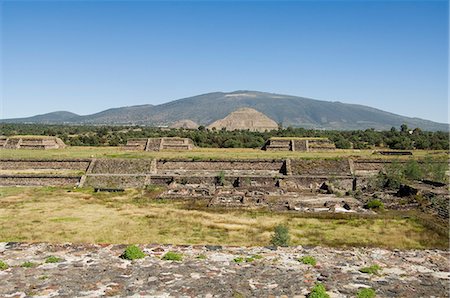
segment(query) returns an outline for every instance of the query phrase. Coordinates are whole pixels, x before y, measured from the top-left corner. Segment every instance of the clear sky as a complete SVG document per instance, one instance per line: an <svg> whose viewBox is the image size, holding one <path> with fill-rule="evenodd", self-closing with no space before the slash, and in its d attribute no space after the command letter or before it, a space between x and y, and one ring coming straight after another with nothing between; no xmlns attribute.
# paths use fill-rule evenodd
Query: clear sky
<svg viewBox="0 0 450 298"><path fill-rule="evenodd" d="M1 73L2 77L0 118L22 117L59 110L66 110L81 114L89 114L113 107L142 104L157 104L180 98L216 91L255 90L367 105L398 114L448 123L448 33L449 9L448 1L289 1L284 2L254 1L192 1L171 2L137 1L1 1Z"/></svg>

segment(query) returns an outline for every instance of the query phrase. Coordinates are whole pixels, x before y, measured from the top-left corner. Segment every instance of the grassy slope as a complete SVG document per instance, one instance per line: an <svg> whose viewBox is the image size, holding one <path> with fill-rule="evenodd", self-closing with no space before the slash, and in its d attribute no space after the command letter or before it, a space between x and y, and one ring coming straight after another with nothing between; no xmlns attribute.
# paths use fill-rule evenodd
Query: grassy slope
<svg viewBox="0 0 450 298"><path fill-rule="evenodd" d="M288 225L291 232L293 245L360 246L377 246L391 248L445 248L448 243L446 237L442 237L413 220L405 218L381 218L323 219L303 217L293 213L272 213L254 210L211 210L180 201L159 201L152 198L156 194L132 190L121 193L95 193L86 189L81 190L44 187L39 188L1 187L0 192L0 241L31 241L105 243L156 243L189 244L251 245L268 245L274 226L281 223Z"/></svg>
<svg viewBox="0 0 450 298"><path fill-rule="evenodd" d="M191 151L175 151L155 152L133 151L125 150L119 147L68 147L64 149L40 150L32 150L22 149L18 150L6 149L0 149L0 159L59 159L82 158L149 158L178 158L211 159L260 159L303 158L329 158L355 156L370 158L396 159L403 158L411 158L408 156L391 156L373 155L373 150L337 150L326 152L307 152L265 151L257 149L246 149L238 148L234 149L210 148L197 148ZM423 157L429 154L435 157L447 157L446 153L441 151L414 150L413 157Z"/></svg>

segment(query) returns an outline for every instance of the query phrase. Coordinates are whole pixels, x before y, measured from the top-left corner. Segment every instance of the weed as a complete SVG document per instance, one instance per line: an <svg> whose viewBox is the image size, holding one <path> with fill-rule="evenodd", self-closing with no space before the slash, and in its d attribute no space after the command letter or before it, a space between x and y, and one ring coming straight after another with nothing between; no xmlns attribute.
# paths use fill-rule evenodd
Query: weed
<svg viewBox="0 0 450 298"><path fill-rule="evenodd" d="M28 268L32 268L38 266L39 264L33 262L27 261L23 263L22 263L21 267Z"/></svg>
<svg viewBox="0 0 450 298"><path fill-rule="evenodd" d="M240 263L244 262L244 258L242 257L237 257L232 260L236 263Z"/></svg>
<svg viewBox="0 0 450 298"><path fill-rule="evenodd" d="M311 266L315 266L317 263L316 259L314 257L310 256L304 256L300 258L299 257L298 261L304 264L311 265Z"/></svg>
<svg viewBox="0 0 450 298"><path fill-rule="evenodd" d="M368 209L377 209L381 210L384 209L384 203L377 199L375 199L368 202L365 207Z"/></svg>
<svg viewBox="0 0 450 298"><path fill-rule="evenodd" d="M376 293L374 289L370 288L366 288L359 290L357 293L357 298L374 298L376 295Z"/></svg>
<svg viewBox="0 0 450 298"><path fill-rule="evenodd" d="M381 267L378 265L372 265L368 267L364 267L358 270L362 273L371 274L376 274L376 275L381 271Z"/></svg>
<svg viewBox="0 0 450 298"><path fill-rule="evenodd" d="M288 228L285 226L283 225L279 225L275 227L274 234L272 237L271 242L272 245L276 246L280 246L285 247L289 246L290 241L290 237Z"/></svg>
<svg viewBox="0 0 450 298"><path fill-rule="evenodd" d="M168 251L162 258L163 260L174 261L182 261L182 255L174 252Z"/></svg>
<svg viewBox="0 0 450 298"><path fill-rule="evenodd" d="M310 298L329 298L330 296L326 293L326 289L323 284L319 283L317 283L312 289L310 293L309 293L307 297Z"/></svg>
<svg viewBox="0 0 450 298"><path fill-rule="evenodd" d="M217 176L216 178L217 184L217 185L222 186L225 184L225 175L224 171L220 171Z"/></svg>
<svg viewBox="0 0 450 298"><path fill-rule="evenodd" d="M49 256L48 258L47 256L45 263L57 263L62 261L64 259L54 256Z"/></svg>
<svg viewBox="0 0 450 298"><path fill-rule="evenodd" d="M9 268L8 264L3 261L0 260L0 270L5 270Z"/></svg>
<svg viewBox="0 0 450 298"><path fill-rule="evenodd" d="M203 254L201 254L197 256L197 259L203 260L207 259L207 256Z"/></svg>
<svg viewBox="0 0 450 298"><path fill-rule="evenodd" d="M146 256L144 252L138 247L135 245L131 245L129 246L128 246L120 257L123 259L130 260L140 259L145 257Z"/></svg>

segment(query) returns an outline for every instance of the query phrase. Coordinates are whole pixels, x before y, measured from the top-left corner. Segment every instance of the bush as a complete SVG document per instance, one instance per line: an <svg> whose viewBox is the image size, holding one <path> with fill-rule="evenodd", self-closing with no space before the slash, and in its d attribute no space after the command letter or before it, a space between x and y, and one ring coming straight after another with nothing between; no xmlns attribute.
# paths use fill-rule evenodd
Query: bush
<svg viewBox="0 0 450 298"><path fill-rule="evenodd" d="M237 257L232 260L236 263L240 263L244 262L244 258L242 257Z"/></svg>
<svg viewBox="0 0 450 298"><path fill-rule="evenodd" d="M359 290L357 293L357 298L374 298L376 295L376 293L374 289L370 288L366 288Z"/></svg>
<svg viewBox="0 0 450 298"><path fill-rule="evenodd" d="M8 264L3 261L0 260L0 270L5 270L9 268Z"/></svg>
<svg viewBox="0 0 450 298"><path fill-rule="evenodd" d="M366 207L368 209L384 209L384 203L377 199L375 199L370 201L366 204L365 208Z"/></svg>
<svg viewBox="0 0 450 298"><path fill-rule="evenodd" d="M315 266L317 263L316 259L314 257L310 256L304 256L300 258L299 257L298 261L304 264Z"/></svg>
<svg viewBox="0 0 450 298"><path fill-rule="evenodd" d="M378 274L381 269L382 268L378 265L373 265L368 267L364 267L358 270L361 271L359 272L370 274Z"/></svg>
<svg viewBox="0 0 450 298"><path fill-rule="evenodd" d="M274 234L272 237L271 242L272 245L276 246L280 246L285 247L289 246L290 241L290 237L288 228L285 226L283 225L279 225L275 227Z"/></svg>
<svg viewBox="0 0 450 298"><path fill-rule="evenodd" d="M331 297L326 293L326 290L322 283L317 283L312 289L310 293L307 297L310 298L327 298Z"/></svg>
<svg viewBox="0 0 450 298"><path fill-rule="evenodd" d="M21 266L21 267L28 268L32 268L38 266L39 264L33 262L28 261L24 262Z"/></svg>
<svg viewBox="0 0 450 298"><path fill-rule="evenodd" d="M410 160L404 167L404 174L407 179L412 180L419 180L423 178L423 171L421 167L416 160Z"/></svg>
<svg viewBox="0 0 450 298"><path fill-rule="evenodd" d="M182 255L174 252L170 252L170 251L166 253L162 258L163 260L174 261L182 261Z"/></svg>
<svg viewBox="0 0 450 298"><path fill-rule="evenodd" d="M45 263L57 263L62 261L64 259L54 256L50 256L46 259Z"/></svg>
<svg viewBox="0 0 450 298"><path fill-rule="evenodd" d="M120 258L128 260L132 260L144 258L146 255L144 254L140 248L135 245L131 245L129 246L128 246L120 257Z"/></svg>

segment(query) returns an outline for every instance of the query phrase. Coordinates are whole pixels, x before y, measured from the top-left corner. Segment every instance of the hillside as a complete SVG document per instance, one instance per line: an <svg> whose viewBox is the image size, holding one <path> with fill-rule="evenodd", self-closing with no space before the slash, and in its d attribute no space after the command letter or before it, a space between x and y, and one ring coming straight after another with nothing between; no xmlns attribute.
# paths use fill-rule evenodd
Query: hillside
<svg viewBox="0 0 450 298"><path fill-rule="evenodd" d="M438 131L449 131L448 124L434 122L422 119L402 116L366 106L325 101L293 96L251 91L236 91L231 93L215 92L177 100L154 106L150 105L133 106L111 109L87 116L80 116L73 114L69 117L55 117L54 113L19 119L5 119L0 122L57 123L90 124L130 124L153 125L170 125L178 121L188 119L206 126L217 120L221 119L240 108L247 107L257 110L285 127L289 126L309 128L345 130L373 128L383 130L398 127L404 123L413 128L419 127L423 130Z"/></svg>

